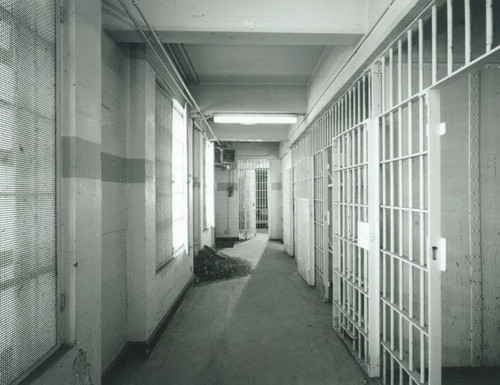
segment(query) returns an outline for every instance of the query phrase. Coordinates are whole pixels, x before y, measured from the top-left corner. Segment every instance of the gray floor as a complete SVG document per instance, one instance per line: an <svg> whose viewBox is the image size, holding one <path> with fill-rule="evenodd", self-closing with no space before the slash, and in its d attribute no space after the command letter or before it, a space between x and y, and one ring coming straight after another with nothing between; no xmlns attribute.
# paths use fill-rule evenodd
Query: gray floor
<svg viewBox="0 0 500 385"><path fill-rule="evenodd" d="M236 245L231 249L225 249L226 253L249 259L256 267L254 272L247 277L196 286L186 297L156 346L148 361L128 361L113 378L112 385L138 384L145 385L161 384L190 385L247 385L268 384L307 385L342 385L367 384L365 375L342 343L334 334L332 327L331 304L324 304L313 289L307 286L297 272L295 261L284 253L282 245L276 242L267 242L267 234L259 233L256 238Z"/></svg>

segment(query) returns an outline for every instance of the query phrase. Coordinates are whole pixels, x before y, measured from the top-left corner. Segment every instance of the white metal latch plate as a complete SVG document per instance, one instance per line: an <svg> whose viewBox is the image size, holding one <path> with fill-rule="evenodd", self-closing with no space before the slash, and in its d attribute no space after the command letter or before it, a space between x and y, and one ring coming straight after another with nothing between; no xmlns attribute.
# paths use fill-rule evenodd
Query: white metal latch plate
<svg viewBox="0 0 500 385"><path fill-rule="evenodd" d="M370 245L369 232L369 224L368 222L358 221L358 246L364 249L369 250Z"/></svg>

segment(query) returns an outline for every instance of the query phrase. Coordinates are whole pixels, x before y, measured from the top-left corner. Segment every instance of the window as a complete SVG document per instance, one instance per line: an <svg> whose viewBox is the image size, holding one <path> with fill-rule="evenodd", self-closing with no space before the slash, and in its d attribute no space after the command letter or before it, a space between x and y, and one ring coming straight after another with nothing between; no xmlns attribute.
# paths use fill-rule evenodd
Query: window
<svg viewBox="0 0 500 385"><path fill-rule="evenodd" d="M56 319L56 160L55 80L55 0L13 0L8 2L0 1L0 384L6 384L15 381L57 346Z"/></svg>
<svg viewBox="0 0 500 385"><path fill-rule="evenodd" d="M185 109L181 107L179 103L174 100L173 107L172 132L172 229L172 243L174 255L179 254L187 248L188 227L187 214L188 203L187 188L187 130Z"/></svg>
<svg viewBox="0 0 500 385"><path fill-rule="evenodd" d="M173 257L172 248L172 218L171 214L172 198L172 186L171 182L172 178L172 102L164 92L161 86L157 85L156 89L155 132L155 147L156 197L156 266L157 270L162 268Z"/></svg>
<svg viewBox="0 0 500 385"><path fill-rule="evenodd" d="M206 141L205 152L205 198L204 227L215 226L214 209L214 145L210 141Z"/></svg>

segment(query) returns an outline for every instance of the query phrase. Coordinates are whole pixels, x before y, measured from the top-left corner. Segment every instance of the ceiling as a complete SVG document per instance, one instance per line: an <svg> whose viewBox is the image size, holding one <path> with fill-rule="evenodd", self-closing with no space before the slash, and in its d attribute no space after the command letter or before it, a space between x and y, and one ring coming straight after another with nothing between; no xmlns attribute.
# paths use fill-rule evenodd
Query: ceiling
<svg viewBox="0 0 500 385"><path fill-rule="evenodd" d="M325 46L242 46L186 44L184 48L199 79L200 84L213 83L264 84L307 84L325 49Z"/></svg>
<svg viewBox="0 0 500 385"><path fill-rule="evenodd" d="M289 113L304 114L307 110L307 96L309 83L328 48L336 46L353 47L366 31L366 5L368 0L254 0L250 2L246 0L142 0L138 5L155 30L204 113L209 115L215 112ZM117 0L107 0L104 23L106 31L118 42L143 42ZM220 127L231 136L236 136L237 126L230 130ZM286 129L279 127L280 137L284 141L287 135ZM265 127L264 132L269 132L273 127ZM242 127L247 132L249 127Z"/></svg>

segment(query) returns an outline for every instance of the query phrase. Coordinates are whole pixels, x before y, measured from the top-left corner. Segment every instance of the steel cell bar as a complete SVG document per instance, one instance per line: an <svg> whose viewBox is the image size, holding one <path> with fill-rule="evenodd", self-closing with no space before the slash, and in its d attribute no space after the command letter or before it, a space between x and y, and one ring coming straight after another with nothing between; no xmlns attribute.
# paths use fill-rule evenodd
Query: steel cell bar
<svg viewBox="0 0 500 385"><path fill-rule="evenodd" d="M424 45L424 41L423 20L419 18L418 23L418 61L419 83L419 91L423 91L424 87L424 61L423 57Z"/></svg>
<svg viewBox="0 0 500 385"><path fill-rule="evenodd" d="M347 308L350 310L348 311L340 306L335 301L334 303L338 308L340 311L349 322L354 325L356 324L356 320L355 319L350 313L351 308ZM357 329L359 328L356 328L357 332L358 332L365 338L367 338L367 335L364 333L363 328Z"/></svg>
<svg viewBox="0 0 500 385"><path fill-rule="evenodd" d="M415 101L424 96L425 96L425 92L419 92L413 95L412 95L400 103L395 104L394 106L382 112L378 117L384 117L389 116L394 112L395 112L400 108L404 107L410 103Z"/></svg>
<svg viewBox="0 0 500 385"><path fill-rule="evenodd" d="M491 51L493 43L493 19L492 0L486 0L486 51L487 53Z"/></svg>
<svg viewBox="0 0 500 385"><path fill-rule="evenodd" d="M356 164L352 164L348 166L339 168L332 171L335 173L335 172L339 172L351 170L361 168L359 167L367 166L367 162L363 162L363 163Z"/></svg>
<svg viewBox="0 0 500 385"><path fill-rule="evenodd" d="M394 253L389 250L381 249L381 253L391 257L391 260L395 260L404 262L422 271L427 271L427 264L421 265L415 261L411 261L407 258L403 256Z"/></svg>
<svg viewBox="0 0 500 385"><path fill-rule="evenodd" d="M469 64L471 60L471 17L470 0L464 0L464 15L465 21L464 19L465 25L465 65Z"/></svg>
<svg viewBox="0 0 500 385"><path fill-rule="evenodd" d="M333 140L334 141L343 136L353 131L366 124L366 121L362 121L341 132L334 137Z"/></svg>
<svg viewBox="0 0 500 385"><path fill-rule="evenodd" d="M449 76L453 71L453 14L453 0L447 0L447 72Z"/></svg>
<svg viewBox="0 0 500 385"><path fill-rule="evenodd" d="M398 210L410 212L419 213L426 213L429 211L425 209L411 208L407 207L391 206L385 205L381 205L381 208L389 210Z"/></svg>
<svg viewBox="0 0 500 385"><path fill-rule="evenodd" d="M409 322L410 326L416 328L426 336L428 336L428 328L424 326L424 327L420 326L419 324L415 322L415 319L411 316L410 316L408 312L401 309L395 303L391 302L389 298L383 297L381 297L381 301L383 302L395 312L401 315L405 320Z"/></svg>
<svg viewBox="0 0 500 385"><path fill-rule="evenodd" d="M435 84L437 80L437 8L434 4L431 9L432 10L431 19L431 68L432 84Z"/></svg>
<svg viewBox="0 0 500 385"><path fill-rule="evenodd" d="M345 280L358 291L367 296L368 294L367 288L361 283L349 276L344 274L340 271L337 269L333 269L333 272L336 274L341 278Z"/></svg>
<svg viewBox="0 0 500 385"><path fill-rule="evenodd" d="M421 373L415 371L410 370L408 362L405 360L401 360L397 358L397 352L389 346L386 342L382 342L381 344L385 350L390 354L391 360L395 360L398 365L403 368L403 369L416 384L421 385L426 385L425 381L420 377ZM394 373L394 368L392 367L390 372ZM394 380L394 375L392 375L390 380ZM392 366L394 364L391 362Z"/></svg>

